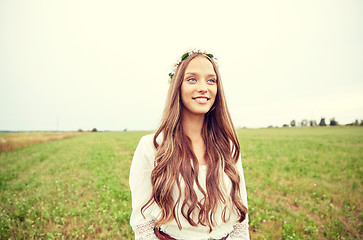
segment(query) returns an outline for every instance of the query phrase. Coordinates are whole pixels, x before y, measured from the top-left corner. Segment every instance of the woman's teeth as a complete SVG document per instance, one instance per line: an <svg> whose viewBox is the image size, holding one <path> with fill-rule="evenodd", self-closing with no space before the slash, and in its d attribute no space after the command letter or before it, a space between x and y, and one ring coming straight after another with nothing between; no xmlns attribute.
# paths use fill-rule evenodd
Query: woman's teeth
<svg viewBox="0 0 363 240"><path fill-rule="evenodd" d="M205 102L209 99L205 98L196 98L195 100L199 102Z"/></svg>

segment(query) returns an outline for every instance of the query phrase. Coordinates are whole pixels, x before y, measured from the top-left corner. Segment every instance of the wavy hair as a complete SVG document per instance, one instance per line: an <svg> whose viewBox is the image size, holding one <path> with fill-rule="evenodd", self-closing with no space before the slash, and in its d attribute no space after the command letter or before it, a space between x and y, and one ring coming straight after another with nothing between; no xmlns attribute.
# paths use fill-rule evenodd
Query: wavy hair
<svg viewBox="0 0 363 240"><path fill-rule="evenodd" d="M161 208L161 215L155 222L155 228L175 219L180 230L181 226L178 211L181 206L181 215L193 226L201 225L208 226L211 232L215 224L215 220L218 203L223 203L224 207L221 218L224 222L228 221L227 203L232 203L233 209L239 216L239 223L244 220L248 210L243 204L240 197L240 177L236 167L240 152L240 145L227 107L219 70L214 60L203 54L192 54L179 64L171 81L167 99L160 126L154 136L153 143L156 149L155 166L151 174L152 194L148 202L142 207L141 212L155 203ZM206 148L205 157L207 166L206 181L206 189L202 188L198 180L199 164L193 151L190 138L184 134L181 122L183 106L181 98L181 87L186 69L190 61L198 56L202 56L208 59L212 64L217 77L217 93L214 104L205 115L204 123L202 129L202 135ZM223 172L230 178L232 185L231 191L228 197L224 185ZM196 185L204 197L199 201L193 186ZM176 185L179 193L177 199L173 199L172 192ZM157 139L160 134L162 135L162 142L158 144ZM185 191L182 197L182 185Z"/></svg>

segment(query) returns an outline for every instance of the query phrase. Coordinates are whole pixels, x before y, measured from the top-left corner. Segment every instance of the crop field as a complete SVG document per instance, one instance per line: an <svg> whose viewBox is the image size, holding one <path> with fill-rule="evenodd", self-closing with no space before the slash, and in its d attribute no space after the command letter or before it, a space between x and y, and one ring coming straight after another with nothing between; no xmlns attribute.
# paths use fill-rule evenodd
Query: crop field
<svg viewBox="0 0 363 240"><path fill-rule="evenodd" d="M67 138L75 136L82 134L81 132L26 132L22 133L0 133L0 153L6 151L10 151L14 150L18 148L22 148L28 146L40 143Z"/></svg>
<svg viewBox="0 0 363 240"><path fill-rule="evenodd" d="M133 233L129 223L131 208L131 196L128 184L129 169L134 151L140 138L149 132L97 132L82 134L69 138L37 144L0 153L0 239L133 239ZM238 129L249 204L250 232L252 239L363 239L363 210L362 206L363 192L363 127L318 127L315 128ZM0 136L5 139L6 134Z"/></svg>

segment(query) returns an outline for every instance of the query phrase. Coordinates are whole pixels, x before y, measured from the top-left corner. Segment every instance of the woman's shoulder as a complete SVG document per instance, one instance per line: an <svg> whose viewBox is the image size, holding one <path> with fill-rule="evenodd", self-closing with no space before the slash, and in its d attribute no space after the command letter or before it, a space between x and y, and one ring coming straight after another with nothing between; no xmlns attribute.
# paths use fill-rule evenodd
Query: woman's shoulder
<svg viewBox="0 0 363 240"><path fill-rule="evenodd" d="M139 142L139 146L143 146L141 147L149 149L155 149L154 142L155 133L151 133L153 134L149 134L142 136ZM156 140L158 144L161 144L162 140L162 134L159 134L159 136L157 136Z"/></svg>
<svg viewBox="0 0 363 240"><path fill-rule="evenodd" d="M155 133L150 133L152 134L149 134L142 136L140 141L145 141L150 142L151 141L152 142L155 135Z"/></svg>
<svg viewBox="0 0 363 240"><path fill-rule="evenodd" d="M149 134L142 136L139 142L138 147L138 148L142 147L140 148L151 148L153 145L154 134L155 136L154 132L153 134Z"/></svg>

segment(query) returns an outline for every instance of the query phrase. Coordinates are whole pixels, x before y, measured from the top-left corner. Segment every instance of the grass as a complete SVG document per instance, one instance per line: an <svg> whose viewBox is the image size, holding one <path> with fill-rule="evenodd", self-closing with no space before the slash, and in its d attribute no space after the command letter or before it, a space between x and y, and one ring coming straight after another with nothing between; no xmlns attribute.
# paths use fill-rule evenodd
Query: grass
<svg viewBox="0 0 363 240"><path fill-rule="evenodd" d="M0 239L133 239L133 233L129 223L131 208L131 197L128 184L129 169L134 151L140 138L148 132L131 132L103 133L99 132L79 135L74 137L35 145L0 154ZM363 224L362 197L363 171L363 128L356 127L332 128L319 128L242 129L238 131L247 186L250 216L250 231L252 239L362 239Z"/></svg>
<svg viewBox="0 0 363 240"><path fill-rule="evenodd" d="M363 161L363 128L281 128L277 129L243 130L239 132L246 179L247 183L251 219L250 228L254 239L362 239L363 221L362 201Z"/></svg>
<svg viewBox="0 0 363 240"><path fill-rule="evenodd" d="M0 133L0 153L6 151L11 151L16 149L21 148L40 143L67 138L75 136L82 134L81 132L24 132L20 133Z"/></svg>

